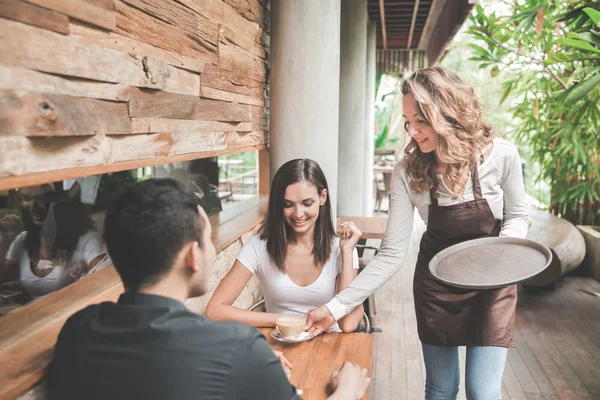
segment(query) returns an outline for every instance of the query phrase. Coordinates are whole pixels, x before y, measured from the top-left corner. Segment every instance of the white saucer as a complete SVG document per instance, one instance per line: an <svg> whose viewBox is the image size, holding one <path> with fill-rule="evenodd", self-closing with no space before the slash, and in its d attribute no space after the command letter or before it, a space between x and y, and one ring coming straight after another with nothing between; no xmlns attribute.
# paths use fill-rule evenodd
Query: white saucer
<svg viewBox="0 0 600 400"><path fill-rule="evenodd" d="M304 330L299 337L283 337L280 332L276 329L273 329L270 334L273 339L283 342L288 343L298 343L310 340L314 337Z"/></svg>

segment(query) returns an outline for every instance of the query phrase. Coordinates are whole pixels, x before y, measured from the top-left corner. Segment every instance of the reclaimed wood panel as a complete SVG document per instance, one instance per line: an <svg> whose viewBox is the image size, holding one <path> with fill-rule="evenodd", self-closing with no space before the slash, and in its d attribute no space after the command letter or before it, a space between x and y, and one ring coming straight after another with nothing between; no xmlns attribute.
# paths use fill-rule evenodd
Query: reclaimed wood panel
<svg viewBox="0 0 600 400"><path fill-rule="evenodd" d="M98 7L102 8L106 10L114 10L114 0L83 0L86 2Z"/></svg>
<svg viewBox="0 0 600 400"><path fill-rule="evenodd" d="M270 191L270 153L268 149L258 151L258 192L264 195L268 195Z"/></svg>
<svg viewBox="0 0 600 400"><path fill-rule="evenodd" d="M116 15L113 11L98 7L84 0L27 0L27 2L59 12L68 16L105 29L111 30L115 30L116 26Z"/></svg>
<svg viewBox="0 0 600 400"><path fill-rule="evenodd" d="M201 75L201 86L203 89L208 87L225 91L262 99L264 96L264 83L255 80L242 75L237 75L229 71L224 70L212 65L207 65Z"/></svg>
<svg viewBox="0 0 600 400"><path fill-rule="evenodd" d="M256 22L250 21L238 13L231 5L224 3L222 18L219 22L222 24L221 37L224 37L232 42L249 50L255 47L258 36L261 32L260 25ZM262 58L264 58L264 49L262 49Z"/></svg>
<svg viewBox="0 0 600 400"><path fill-rule="evenodd" d="M265 107L255 106L251 106L251 110L253 129L256 130L260 130L264 128L269 123L268 119L265 119L264 116L265 111Z"/></svg>
<svg viewBox="0 0 600 400"><path fill-rule="evenodd" d="M243 104L248 104L258 106L264 106L264 100L261 98L257 98L230 92L220 90L208 87L201 87L201 97L229 102L233 102Z"/></svg>
<svg viewBox="0 0 600 400"><path fill-rule="evenodd" d="M122 1L171 26L171 29L184 32L189 37L206 49L216 49L217 42L219 36L217 23L194 11L172 0L119 0Z"/></svg>
<svg viewBox="0 0 600 400"><path fill-rule="evenodd" d="M68 26L72 35L78 37L82 43L113 49L127 53L150 57L161 61L172 66L200 73L204 71L205 62L201 59L185 56L175 52L164 50L138 40L132 39L113 32L94 29L78 23L72 23Z"/></svg>
<svg viewBox="0 0 600 400"><path fill-rule="evenodd" d="M179 3L200 14L201 14L217 23L222 22L223 12L223 8L225 3L221 0L178 0Z"/></svg>
<svg viewBox="0 0 600 400"><path fill-rule="evenodd" d="M20 0L0 0L0 16L9 19L46 29L63 34L69 34L69 20L67 16Z"/></svg>
<svg viewBox="0 0 600 400"><path fill-rule="evenodd" d="M257 39L253 40L250 40L235 33L235 31L229 27L225 25L221 25L220 34L220 38L221 42L230 45L235 45L239 46L244 49L253 56L259 57L263 60L267 58L267 53L261 42L260 33L255 34ZM259 32L261 31L259 27Z"/></svg>
<svg viewBox="0 0 600 400"><path fill-rule="evenodd" d="M127 85L64 77L49 74L21 68L8 67L0 65L0 89L9 89L42 93L64 95L97 99L119 101L127 101L129 91L132 87Z"/></svg>
<svg viewBox="0 0 600 400"><path fill-rule="evenodd" d="M243 122L252 121L251 108L247 105L230 103L191 96L179 95L156 91L138 91L131 95L129 103L129 111L131 117L145 117L175 119L202 120L229 121Z"/></svg>
<svg viewBox="0 0 600 400"><path fill-rule="evenodd" d="M262 23L263 18L265 10L259 1L239 0L222 0L227 4L233 8L237 13L241 15L245 18L253 22Z"/></svg>
<svg viewBox="0 0 600 400"><path fill-rule="evenodd" d="M266 70L264 46L269 43L267 9L256 0L223 1L217 0L0 0L0 86L0 188L6 189L166 163L189 160L241 151L266 150L264 98ZM0 343L0 359L11 361L12 373L1 377L0 397L22 393L43 376L57 332L66 317L57 312L50 320L43 319L31 325L25 340L16 347ZM263 218L264 210L254 213L246 211L229 220L214 233L217 248L228 253L219 260L228 269L243 240ZM255 276L236 301L236 306L249 306L262 296ZM25 393L30 398L38 398L44 394L42 385ZM77 305L89 300L84 294L73 301L71 292L64 300ZM101 300L108 292L104 291L91 301ZM201 92L203 77L207 91ZM51 135L55 137L37 137L28 135ZM217 282L223 270L216 271ZM224 56L219 60L220 47Z"/></svg>
<svg viewBox="0 0 600 400"><path fill-rule="evenodd" d="M58 170L51 170L39 172L34 172L23 175L8 175L0 173L0 190L7 190L13 188L26 187L46 183L50 183L56 181L58 175L64 180L80 178L87 176L133 169L170 163L193 160L201 158L214 157L226 154L265 149L265 144L260 145L233 147L222 149L203 151L198 151L183 154L154 157L150 158L116 162L109 164L105 164L90 166L72 166Z"/></svg>
<svg viewBox="0 0 600 400"><path fill-rule="evenodd" d="M217 59L217 44L206 41L199 42L193 37L188 36L185 32L171 25L150 16L142 11L128 5L120 1L115 1L115 9L117 13L117 27L116 32L124 36L141 41L154 46L167 50L176 52L186 56L192 57L207 63L216 63Z"/></svg>
<svg viewBox="0 0 600 400"><path fill-rule="evenodd" d="M199 93L200 78L196 74L173 67L153 58L138 56L96 46L82 44L77 39L16 22L0 19L0 52L3 56L2 63L9 66L21 67L64 75L158 89L176 93L195 94Z"/></svg>
<svg viewBox="0 0 600 400"><path fill-rule="evenodd" d="M252 122L235 122L213 121L202 121L174 119L144 118L133 118L131 132L136 133L174 132L186 132L190 133L211 132L225 131L246 132L252 131Z"/></svg>
<svg viewBox="0 0 600 400"><path fill-rule="evenodd" d="M266 75L265 61L255 56L234 44L228 45L221 42L219 49L219 55L218 64L220 68L230 71L236 74L243 75L265 83Z"/></svg>
<svg viewBox="0 0 600 400"><path fill-rule="evenodd" d="M207 157L243 149L257 148L264 144L264 134L260 132L211 132L199 134L177 133L164 133L112 136L101 135L86 137L27 138L19 136L0 136L0 152L3 156L0 160L0 178L13 177L43 172L57 171L64 169L102 166L108 164L139 160L150 160L154 158L193 154L195 158ZM162 163L173 162L164 157ZM4 181L0 185L4 186Z"/></svg>
<svg viewBox="0 0 600 400"><path fill-rule="evenodd" d="M0 90L0 135L47 136L85 136L101 134L126 134L131 132L131 125L126 104L122 103L60 95L42 94L10 90Z"/></svg>

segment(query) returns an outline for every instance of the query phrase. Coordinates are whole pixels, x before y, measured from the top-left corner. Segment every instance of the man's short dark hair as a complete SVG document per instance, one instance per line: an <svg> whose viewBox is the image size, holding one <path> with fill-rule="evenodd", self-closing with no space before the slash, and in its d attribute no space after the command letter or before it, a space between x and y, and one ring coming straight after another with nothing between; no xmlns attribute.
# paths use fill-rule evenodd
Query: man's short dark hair
<svg viewBox="0 0 600 400"><path fill-rule="evenodd" d="M121 190L107 210L105 225L105 238L109 254L127 290L136 291L141 285L154 283L167 273L179 252L185 244L196 240L201 247L205 222L199 215L197 197L182 184L172 179L151 179L129 185Z"/></svg>

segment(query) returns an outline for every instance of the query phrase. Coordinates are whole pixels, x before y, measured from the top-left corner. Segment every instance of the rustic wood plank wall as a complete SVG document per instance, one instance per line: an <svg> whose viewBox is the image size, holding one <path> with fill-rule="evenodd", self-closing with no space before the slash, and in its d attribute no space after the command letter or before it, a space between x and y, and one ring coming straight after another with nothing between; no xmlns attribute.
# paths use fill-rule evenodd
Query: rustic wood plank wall
<svg viewBox="0 0 600 400"><path fill-rule="evenodd" d="M261 193L268 193L268 155L264 149L268 146L268 60L270 40L269 0L0 0L0 155L0 185L3 189L163 163L261 148ZM189 308L202 314L217 284L231 267L239 249L262 217L256 211L238 216L239 224L229 223L218 232L221 249L214 269L208 295L187 301ZM29 399L44 398L44 384L28 389L43 376L48 355L28 354L39 364L5 383L2 393ZM235 304L247 308L262 296L257 281L253 278ZM53 345L58 327L46 324L45 329L53 330L51 335L42 335L49 346Z"/></svg>
<svg viewBox="0 0 600 400"><path fill-rule="evenodd" d="M221 154L251 147L264 148L268 141L265 106L265 91L269 45L269 12L266 0L0 0L0 153L7 156L0 159L0 178L30 175L76 167L104 166L141 159L188 154Z"/></svg>

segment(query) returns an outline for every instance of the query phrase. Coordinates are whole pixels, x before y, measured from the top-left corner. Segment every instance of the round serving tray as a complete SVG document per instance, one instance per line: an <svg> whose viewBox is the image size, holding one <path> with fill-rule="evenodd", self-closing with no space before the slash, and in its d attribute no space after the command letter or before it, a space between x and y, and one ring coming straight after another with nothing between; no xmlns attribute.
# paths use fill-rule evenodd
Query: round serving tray
<svg viewBox="0 0 600 400"><path fill-rule="evenodd" d="M547 247L536 242L526 239L506 237L490 237L466 241L447 248L441 251L433 257L429 264L429 269L433 276L446 284L460 288L471 289L493 289L503 287L521 282L538 274L548 267L552 259L552 253Z"/></svg>

